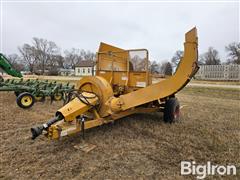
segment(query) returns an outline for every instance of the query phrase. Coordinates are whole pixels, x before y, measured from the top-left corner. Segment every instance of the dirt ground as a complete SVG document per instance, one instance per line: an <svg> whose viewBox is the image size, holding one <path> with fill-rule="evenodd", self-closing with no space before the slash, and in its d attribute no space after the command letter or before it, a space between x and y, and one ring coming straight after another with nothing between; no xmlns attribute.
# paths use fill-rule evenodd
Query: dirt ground
<svg viewBox="0 0 240 180"><path fill-rule="evenodd" d="M195 161L199 164L206 164L208 160L215 164L220 164L222 165L233 164L237 166L237 176L233 177L223 177L229 179L240 179L240 120L239 115L240 103L239 90L231 90L189 87L181 91L177 96L180 101L181 105L184 105L181 112L181 120L173 124L165 124L162 119L162 114L155 113L151 114L139 114L128 117L118 121L113 124L109 124L86 131L86 141L97 146L94 150L88 153L81 152L73 147L82 143L82 139L79 134L74 136L64 138L59 141L50 141L42 136L33 141L30 138L30 127L43 123L54 115L55 111L63 104L59 102L55 102L50 106L50 102L38 103L28 110L23 110L16 106L14 93L0 92L0 106L1 110L0 115L0 134L1 138L0 155L0 179L176 179L195 178L192 176L180 176L180 162L183 160Z"/></svg>

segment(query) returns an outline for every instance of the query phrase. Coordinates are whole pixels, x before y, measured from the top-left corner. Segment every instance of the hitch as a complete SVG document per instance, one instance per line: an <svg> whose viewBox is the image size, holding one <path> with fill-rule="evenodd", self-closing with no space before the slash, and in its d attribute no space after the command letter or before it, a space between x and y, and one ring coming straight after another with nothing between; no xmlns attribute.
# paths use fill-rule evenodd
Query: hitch
<svg viewBox="0 0 240 180"><path fill-rule="evenodd" d="M47 130L50 126L59 121L63 119L63 116L60 114L51 119L47 122L41 125L36 127L32 127L31 130L32 136L32 140L33 140L37 137L42 134L43 130Z"/></svg>

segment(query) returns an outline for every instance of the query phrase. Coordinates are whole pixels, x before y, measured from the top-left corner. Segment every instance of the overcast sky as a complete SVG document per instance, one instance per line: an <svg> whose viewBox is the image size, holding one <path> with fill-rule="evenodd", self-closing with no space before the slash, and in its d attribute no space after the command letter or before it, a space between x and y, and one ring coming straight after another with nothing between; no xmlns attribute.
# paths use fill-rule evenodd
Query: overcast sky
<svg viewBox="0 0 240 180"><path fill-rule="evenodd" d="M1 51L6 54L18 53L17 47L27 43L31 43L32 37L44 38L55 42L63 50L73 48L71 47L89 50L96 52L99 44L102 41L125 49L134 48L147 48L150 52L150 59L160 61L170 59L176 50L183 50L184 34L194 26L198 27L199 45L199 49L200 53L205 52L210 45L218 50L222 59L226 59L225 46L234 41L239 43L239 2L225 3L152 3L52 3L33 3L29 2L25 3L18 3L14 2L10 3L2 2L1 15L1 39L2 43Z"/></svg>

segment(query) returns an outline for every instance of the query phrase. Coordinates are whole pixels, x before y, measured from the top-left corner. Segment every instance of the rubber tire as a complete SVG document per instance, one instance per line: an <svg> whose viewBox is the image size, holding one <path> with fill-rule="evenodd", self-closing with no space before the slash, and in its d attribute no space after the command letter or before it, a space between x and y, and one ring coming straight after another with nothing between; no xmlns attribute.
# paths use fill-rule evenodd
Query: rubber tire
<svg viewBox="0 0 240 180"><path fill-rule="evenodd" d="M178 98L171 98L166 101L164 110L164 114L163 118L164 122L169 123L171 123L177 121L179 119L180 111L180 104L178 100L176 99Z"/></svg>
<svg viewBox="0 0 240 180"><path fill-rule="evenodd" d="M17 97L22 93L20 92L14 91L14 93L16 96Z"/></svg>
<svg viewBox="0 0 240 180"><path fill-rule="evenodd" d="M18 106L24 109L26 109L30 108L34 105L35 101L35 99L33 95L31 93L27 92L25 92L21 93L17 98L16 101ZM26 106L25 105L21 103L22 98L26 96L30 96L32 99L32 101L30 105Z"/></svg>

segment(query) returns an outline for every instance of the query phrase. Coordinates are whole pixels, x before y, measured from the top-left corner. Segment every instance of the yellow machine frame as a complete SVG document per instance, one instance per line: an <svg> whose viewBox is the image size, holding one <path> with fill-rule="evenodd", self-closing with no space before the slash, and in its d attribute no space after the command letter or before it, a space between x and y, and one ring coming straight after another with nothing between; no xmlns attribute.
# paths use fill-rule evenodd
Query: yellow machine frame
<svg viewBox="0 0 240 180"><path fill-rule="evenodd" d="M40 126L31 129L32 133L32 138L34 139L44 131L46 131L45 135L51 139L58 139L64 136L74 134L87 129L105 124L134 113L143 112L163 111L167 103L173 106L177 111L172 113L178 113L180 107L176 108L178 105L173 97L179 91L187 84L197 71L199 67L197 66L198 56L198 48L197 29L194 28L185 34L184 55L179 64L176 73L169 78L154 84L152 84L150 75L148 71L148 51L145 49L139 49L125 50L103 43L100 44L99 51L97 54L97 67L96 76L90 77L85 77L80 80L77 85L77 89L75 93L75 98L69 99L68 103L56 112L55 118ZM145 63L146 67L146 71L134 72L130 67L130 51L144 51L146 54Z"/></svg>
<svg viewBox="0 0 240 180"><path fill-rule="evenodd" d="M103 77L112 85L114 92L115 95L124 94L147 86L151 84L152 82L151 76L149 74L149 67L148 69L149 61L149 54L147 49L133 49L127 50L121 49L105 43L100 43L99 52L98 50L97 57L97 68L96 75L99 76ZM145 69L144 71L135 71L131 69L130 54L132 52L145 52L146 56L144 60L143 61Z"/></svg>

